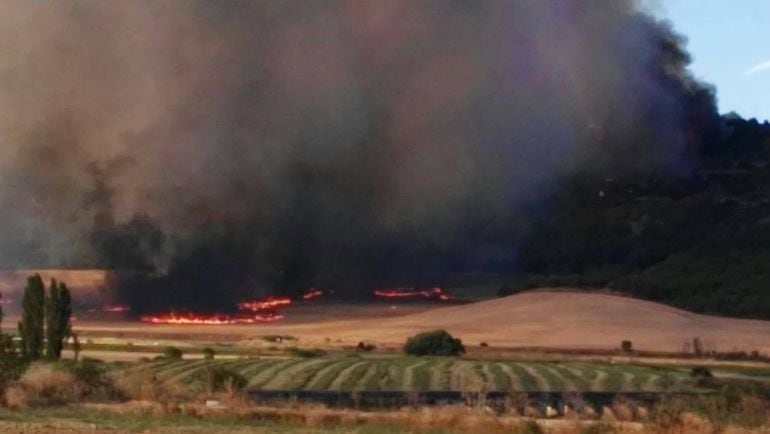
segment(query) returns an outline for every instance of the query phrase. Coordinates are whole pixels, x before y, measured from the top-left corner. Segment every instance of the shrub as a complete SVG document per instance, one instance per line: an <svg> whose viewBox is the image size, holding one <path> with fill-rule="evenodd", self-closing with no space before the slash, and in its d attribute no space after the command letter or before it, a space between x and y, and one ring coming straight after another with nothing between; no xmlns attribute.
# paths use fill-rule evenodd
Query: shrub
<svg viewBox="0 0 770 434"><path fill-rule="evenodd" d="M266 335L262 337L262 339L268 342L283 343L281 342L296 340L296 337L295 337L291 335Z"/></svg>
<svg viewBox="0 0 770 434"><path fill-rule="evenodd" d="M232 393L242 390L247 384L247 379L241 374L236 371L219 366L207 367L206 369L199 371L195 374L195 379L203 383L204 387L209 393L213 393L221 391L225 391Z"/></svg>
<svg viewBox="0 0 770 434"><path fill-rule="evenodd" d="M580 429L579 434L614 434L618 432L616 428L612 424L600 422L592 424L583 426Z"/></svg>
<svg viewBox="0 0 770 434"><path fill-rule="evenodd" d="M72 373L62 366L48 363L50 364L34 364L24 373L16 384L7 388L5 392L5 400L9 407L20 408L39 406L62 405L78 400L82 393L82 387Z"/></svg>
<svg viewBox="0 0 770 434"><path fill-rule="evenodd" d="M693 343L692 346L694 355L699 358L703 356L704 352L703 344L700 338L697 337L693 339Z"/></svg>
<svg viewBox="0 0 770 434"><path fill-rule="evenodd" d="M633 349L633 345L631 341L629 340L623 340L621 344L621 350L624 352L628 353L632 351Z"/></svg>
<svg viewBox="0 0 770 434"><path fill-rule="evenodd" d="M28 363L22 358L15 355L5 355L0 357L0 390L5 388L10 383L18 380L28 367Z"/></svg>
<svg viewBox="0 0 770 434"><path fill-rule="evenodd" d="M143 366L139 368L132 368L111 372L110 376L118 391L127 397L134 400L151 401L167 401L174 398L180 397L184 397L184 391L182 387L176 383L170 380L165 380L157 376L149 366Z"/></svg>
<svg viewBox="0 0 770 434"><path fill-rule="evenodd" d="M697 366L692 368L690 373L691 377L698 379L706 379L713 378L713 374L708 367L701 366Z"/></svg>
<svg viewBox="0 0 770 434"><path fill-rule="evenodd" d="M212 349L207 347L202 350L203 356L205 360L214 360L215 358L215 351Z"/></svg>
<svg viewBox="0 0 770 434"><path fill-rule="evenodd" d="M486 342L481 342L480 345L480 347L484 348L488 348L489 346L490 345Z"/></svg>
<svg viewBox="0 0 770 434"><path fill-rule="evenodd" d="M363 342L359 342L356 348L356 351L361 352L371 352L377 347L373 344L368 344Z"/></svg>
<svg viewBox="0 0 770 434"><path fill-rule="evenodd" d="M319 349L308 349L294 348L290 348L289 351L290 354L295 357L310 358L317 357L321 357L327 354L326 351Z"/></svg>
<svg viewBox="0 0 770 434"><path fill-rule="evenodd" d="M167 347L164 351L163 357L167 359L176 360L181 360L183 356L183 352L179 349L175 347L171 346Z"/></svg>
<svg viewBox="0 0 770 434"><path fill-rule="evenodd" d="M404 347L405 354L420 356L426 355L447 356L455 356L464 353L465 349L460 339L455 338L445 330L436 330L418 334L408 339Z"/></svg>
<svg viewBox="0 0 770 434"><path fill-rule="evenodd" d="M517 434L544 434L544 430L542 428L536 421L532 420L528 420L515 428L514 433Z"/></svg>
<svg viewBox="0 0 770 434"><path fill-rule="evenodd" d="M113 369L119 369L116 363L108 364L100 360L88 358L84 358L79 362L67 361L65 363L82 388L82 393L84 397L90 400L110 400L121 399L125 396L121 391L117 389L114 383L112 373Z"/></svg>

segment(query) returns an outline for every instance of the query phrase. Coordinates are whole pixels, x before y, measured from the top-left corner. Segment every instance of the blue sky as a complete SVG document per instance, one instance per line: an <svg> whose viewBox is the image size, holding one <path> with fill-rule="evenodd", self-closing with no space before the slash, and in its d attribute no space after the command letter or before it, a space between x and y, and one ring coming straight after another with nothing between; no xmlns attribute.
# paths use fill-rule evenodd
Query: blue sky
<svg viewBox="0 0 770 434"><path fill-rule="evenodd" d="M659 17L670 20L678 32L688 38L687 48L693 58L692 70L697 77L716 86L720 112L736 111L745 118L755 117L761 120L770 119L770 0L659 0L652 12Z"/></svg>

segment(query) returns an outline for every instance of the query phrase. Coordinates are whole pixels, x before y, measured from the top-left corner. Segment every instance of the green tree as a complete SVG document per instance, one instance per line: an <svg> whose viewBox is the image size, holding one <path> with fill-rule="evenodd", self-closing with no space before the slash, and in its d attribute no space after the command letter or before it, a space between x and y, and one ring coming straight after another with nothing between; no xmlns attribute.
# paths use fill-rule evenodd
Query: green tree
<svg viewBox="0 0 770 434"><path fill-rule="evenodd" d="M205 360L214 360L215 356L215 351L212 349L207 347L202 350L202 352Z"/></svg>
<svg viewBox="0 0 770 434"><path fill-rule="evenodd" d="M465 349L460 339L455 338L445 330L436 330L418 334L408 339L404 347L405 354L420 356L426 355L445 356L455 356L464 353Z"/></svg>
<svg viewBox="0 0 770 434"><path fill-rule="evenodd" d="M24 358L28 360L40 359L43 351L44 337L45 295L45 287L42 279L39 273L35 275L28 277L27 284L24 291L22 302L22 316L21 320L18 324L19 335L21 339L21 353Z"/></svg>
<svg viewBox="0 0 770 434"><path fill-rule="evenodd" d="M179 349L175 347L172 346L168 347L164 350L164 356L166 359L175 360L181 360L183 357L183 352Z"/></svg>
<svg viewBox="0 0 770 434"><path fill-rule="evenodd" d="M623 340L621 344L621 350L624 352L628 353L632 351L633 350L633 346L632 341L628 340Z"/></svg>
<svg viewBox="0 0 770 434"><path fill-rule="evenodd" d="M50 359L56 360L60 359L62 350L66 339L70 336L71 330L71 297L70 292L65 283L59 283L52 278L46 302L46 323L47 357Z"/></svg>

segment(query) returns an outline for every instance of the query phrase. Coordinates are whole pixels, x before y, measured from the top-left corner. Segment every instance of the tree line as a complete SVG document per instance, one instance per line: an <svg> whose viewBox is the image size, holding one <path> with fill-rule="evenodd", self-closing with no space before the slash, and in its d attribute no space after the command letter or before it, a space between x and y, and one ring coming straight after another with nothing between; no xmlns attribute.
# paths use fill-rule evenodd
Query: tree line
<svg viewBox="0 0 770 434"><path fill-rule="evenodd" d="M52 279L47 292L42 277L38 274L28 277L22 300L22 316L18 324L18 335L20 339L18 347L19 354L23 360L30 361L45 358L52 360L60 360L62 350L67 340L72 334L71 324L72 304L71 294L65 283ZM16 350L11 336L0 333L1 350L4 355L13 354ZM0 306L0 324L3 318L3 312Z"/></svg>
<svg viewBox="0 0 770 434"><path fill-rule="evenodd" d="M621 173L576 173L564 182L565 187L552 195L526 226L526 233L520 245L516 272L499 291L502 296L525 289L540 287L557 287L604 288L702 313L766 319L770 319L770 224L770 124L728 115L723 118L723 131L709 148L700 149L698 159L681 165L679 174L655 174L645 177L626 177Z"/></svg>

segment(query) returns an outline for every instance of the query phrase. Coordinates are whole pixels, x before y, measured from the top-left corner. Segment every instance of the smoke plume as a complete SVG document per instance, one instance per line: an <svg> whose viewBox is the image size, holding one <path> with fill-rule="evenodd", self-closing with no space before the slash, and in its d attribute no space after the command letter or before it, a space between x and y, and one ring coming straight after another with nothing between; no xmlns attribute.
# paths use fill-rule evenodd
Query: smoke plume
<svg viewBox="0 0 770 434"><path fill-rule="evenodd" d="M456 272L509 272L515 269L517 240L526 228L529 206L572 172L587 170L632 177L652 171L685 174L693 168L698 122L709 122L715 114L712 92L691 78L682 39L666 25L639 11L631 0L415 1L408 0L294 1L96 1L40 2L8 0L0 3L0 265L5 268L37 266L92 266L156 272L150 281L126 287L126 297L147 309L165 304L227 305L239 297L271 291L296 292L315 284L353 292L384 282L421 281Z"/></svg>

